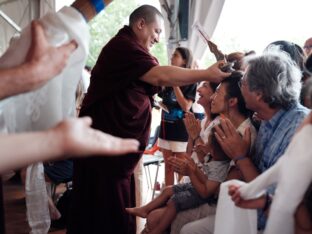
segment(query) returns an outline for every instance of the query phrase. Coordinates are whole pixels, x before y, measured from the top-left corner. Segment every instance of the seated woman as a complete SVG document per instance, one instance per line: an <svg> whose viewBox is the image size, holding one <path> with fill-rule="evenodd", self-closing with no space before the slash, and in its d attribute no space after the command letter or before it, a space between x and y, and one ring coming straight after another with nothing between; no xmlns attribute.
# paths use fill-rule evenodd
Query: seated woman
<svg viewBox="0 0 312 234"><path fill-rule="evenodd" d="M129 208L125 209L131 214L145 218L147 217L147 227L148 233L163 233L168 228L178 212L188 209L197 207L205 203L214 204L216 203L216 197L214 196L217 192L221 183L226 179L230 160L222 151L215 138L214 134L211 134L209 160L205 167L206 175L197 167L193 160L188 157L178 158L175 161L172 156L168 161L175 171L183 175L191 176L191 183L180 184L166 187L158 197L149 203L141 207ZM155 215L153 214L154 210L157 213L162 212L161 216ZM159 217L156 220L155 217Z"/></svg>
<svg viewBox="0 0 312 234"><path fill-rule="evenodd" d="M197 92L199 97L197 103L203 107L205 112L205 116L203 120L198 121L193 113L189 112L185 113L185 116L183 120L189 137L188 144L188 148L191 153L191 157L200 168L202 167L205 162L205 158L204 158L206 154L198 148L197 150L193 150L195 141L200 142L204 144L208 144L208 137L212 129L219 121L214 118L218 115L211 113L211 97L215 91L218 85L217 83L203 82L197 90ZM185 178L183 181L186 182L190 182Z"/></svg>
<svg viewBox="0 0 312 234"><path fill-rule="evenodd" d="M254 141L256 136L256 130L252 124L249 117L253 113L245 107L245 102L242 95L238 84L242 77L242 73L238 72L233 72L231 76L227 79L224 79L220 84L214 94L211 98L211 112L214 114L218 114L230 120L240 135L244 135L246 129L249 129L251 136L251 141L250 150L252 150ZM172 224L171 229L171 233L179 233L181 229L186 223L194 221L205 217L210 214L215 214L215 206L212 210L208 205L202 205L200 207L183 212L179 213L177 217ZM228 178L240 178L240 173L232 163L229 171ZM205 147L202 146L202 140L198 139L195 143L195 148L199 150L205 150ZM219 122L220 116L213 120Z"/></svg>

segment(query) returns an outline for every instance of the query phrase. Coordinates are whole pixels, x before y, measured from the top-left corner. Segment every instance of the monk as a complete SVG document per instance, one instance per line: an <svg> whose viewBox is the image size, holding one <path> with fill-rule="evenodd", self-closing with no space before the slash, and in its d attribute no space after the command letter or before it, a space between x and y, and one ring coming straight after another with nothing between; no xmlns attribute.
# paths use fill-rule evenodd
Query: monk
<svg viewBox="0 0 312 234"><path fill-rule="evenodd" d="M126 234L136 234L136 228L135 217L126 212L124 208L135 206L135 189L133 171L145 148L149 137L151 117L151 100L153 95L159 91L158 86L183 86L203 80L214 81L218 82L231 74L221 72L222 61L205 70L193 70L170 66L159 66L157 59L149 53L149 49L158 42L161 31L162 15L154 6L144 5L131 12L128 26L124 26L104 47L91 74L91 83L81 109L80 116L90 116L93 120L93 128L97 129L116 136L137 139L140 143L139 152L113 158L105 158L95 157L87 159L74 160L73 197L68 232L70 234L88 233L93 234L103 233Z"/></svg>

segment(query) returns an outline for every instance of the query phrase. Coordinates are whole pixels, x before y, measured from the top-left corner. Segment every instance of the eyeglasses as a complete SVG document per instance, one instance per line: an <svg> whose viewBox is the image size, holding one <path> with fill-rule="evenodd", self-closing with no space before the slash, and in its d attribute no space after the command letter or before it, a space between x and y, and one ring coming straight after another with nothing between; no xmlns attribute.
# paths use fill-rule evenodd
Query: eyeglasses
<svg viewBox="0 0 312 234"><path fill-rule="evenodd" d="M311 49L312 47L312 45L307 45L302 48L306 49Z"/></svg>

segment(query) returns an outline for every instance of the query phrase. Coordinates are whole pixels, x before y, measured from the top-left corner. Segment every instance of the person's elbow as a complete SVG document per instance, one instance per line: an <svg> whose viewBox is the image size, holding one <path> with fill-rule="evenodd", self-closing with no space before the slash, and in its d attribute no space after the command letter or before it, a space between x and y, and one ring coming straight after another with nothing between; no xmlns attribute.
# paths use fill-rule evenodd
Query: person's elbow
<svg viewBox="0 0 312 234"><path fill-rule="evenodd" d="M164 72L162 70L160 66L156 66L152 68L140 78L143 81L152 85L157 86L166 86L167 84L166 80L168 80L168 74L167 74Z"/></svg>

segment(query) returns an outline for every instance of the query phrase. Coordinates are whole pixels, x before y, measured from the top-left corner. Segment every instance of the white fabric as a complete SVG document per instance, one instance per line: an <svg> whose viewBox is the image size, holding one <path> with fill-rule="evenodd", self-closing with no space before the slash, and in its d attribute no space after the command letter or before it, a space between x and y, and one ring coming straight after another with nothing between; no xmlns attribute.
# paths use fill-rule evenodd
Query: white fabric
<svg viewBox="0 0 312 234"><path fill-rule="evenodd" d="M66 69L59 75L50 81L44 86L36 91L16 96L11 98L10 105L4 106L4 115L9 132L18 132L47 129L66 117L75 115L75 91L81 75L85 62L87 54L89 37L88 28L81 14L72 8L68 7L64 7L59 13L50 13L41 19L41 21L46 31L46 34L50 43L57 46L69 41L71 39L75 39L79 45L77 49L70 57ZM23 32L20 39L14 42L6 52L0 59L0 68L5 68L20 64L24 61L26 55L30 44L30 27L27 27Z"/></svg>
<svg viewBox="0 0 312 234"><path fill-rule="evenodd" d="M250 183L242 187L240 190L242 196L247 199L254 198L262 194L266 188L273 184L277 183L277 185L270 211L265 231L264 234L273 234L277 233L290 234L294 234L294 214L298 205L302 200L305 193L312 180L312 152L310 148L312 133L312 125L310 125L305 127L294 136L285 153L277 162L274 166L269 169Z"/></svg>
<svg viewBox="0 0 312 234"><path fill-rule="evenodd" d="M163 149L169 150L176 153L185 152L186 152L187 146L188 143L186 142L174 141L166 140L159 138L158 139L158 146Z"/></svg>
<svg viewBox="0 0 312 234"><path fill-rule="evenodd" d="M30 234L39 234L48 233L50 226L51 220L50 222L50 217L48 203L48 196L46 188L44 173L44 169L42 163L38 163L28 167L26 173L26 178L27 178L25 186L26 199L27 215L28 222L31 229Z"/></svg>
<svg viewBox="0 0 312 234"><path fill-rule="evenodd" d="M189 230L193 230L194 232L199 233L202 228L200 227L198 229L193 226L192 224L196 222L198 225L197 220L202 220L207 218L208 217L214 217L214 216L216 212L216 206L214 205L211 206L207 203L196 208L188 210L183 211L178 213L176 219L172 222L170 234L177 234L181 233L182 228L191 226L192 228ZM206 226L206 224L202 225L199 226L205 226ZM213 220L212 225L213 227L214 222ZM190 228L186 228L185 231L189 229ZM210 227L211 229L211 225L207 225ZM207 233L203 232L203 234Z"/></svg>
<svg viewBox="0 0 312 234"><path fill-rule="evenodd" d="M180 41L179 34L179 30L177 18L177 5L179 4L177 0L166 0L169 6L173 12L171 16L171 20L172 24L167 19L168 15L163 8L161 9L165 19L165 29L166 41L168 41L168 53L169 57L178 45L185 46L191 50L195 59L201 59L205 52L208 47L205 42L204 42L198 37L196 32L192 29L192 25L197 21L204 27L207 33L211 37L215 29L225 1L226 0L190 0L189 15L188 34L189 39L186 41ZM164 0L159 0L161 5L164 5Z"/></svg>
<svg viewBox="0 0 312 234"><path fill-rule="evenodd" d="M207 217L197 220L193 222L188 223L181 229L180 234L213 234L214 230L215 216L215 214L211 215L208 215Z"/></svg>
<svg viewBox="0 0 312 234"><path fill-rule="evenodd" d="M220 189L217 207L214 234L257 234L257 211L255 210L243 209L236 207L231 198L228 194L228 185L243 185L244 183L240 181L236 180L232 180L221 184Z"/></svg>
<svg viewBox="0 0 312 234"><path fill-rule="evenodd" d="M240 189L241 196L246 199L256 198L262 195L269 186L277 183L276 189L265 230L264 234L274 234L278 233L289 234L294 234L294 214L298 205L302 200L305 193L312 180L312 152L310 148L312 133L312 126L310 125L305 127L295 135L285 153L277 162L277 163L250 183L243 185ZM241 217L237 216L235 219L239 218L240 220L241 228L244 228L248 222L246 219L244 222L242 218L247 216L243 213ZM222 231L222 220L225 216L216 219L216 230L218 226ZM225 234L229 233L234 234L239 233L243 233L242 230L235 232L229 227L230 232L220 232L215 234ZM234 207L232 202L231 209L226 208L226 215L239 209ZM219 202L217 210L222 211L222 203L219 196ZM246 233L255 233L256 227L251 227ZM226 185L222 184L225 194L227 191L226 186L232 183L229 181ZM252 226L256 226L256 221L253 221ZM250 211L245 210L245 213Z"/></svg>
<svg viewBox="0 0 312 234"><path fill-rule="evenodd" d="M203 27L210 38L212 37L215 29L217 25L225 0L191 0L190 8L189 21L189 38L185 46L191 50L193 54L194 58L201 59L207 48L207 44L203 40L199 38L197 32L191 28L195 22L199 22Z"/></svg>
<svg viewBox="0 0 312 234"><path fill-rule="evenodd" d="M0 123L4 121L6 129L0 129L4 132L19 132L39 130L43 130L51 127L63 119L75 115L75 92L87 57L89 37L88 27L84 19L80 13L74 9L69 7L65 7L57 13L49 13L40 20L43 26L49 42L54 46L58 46L73 39L78 43L78 47L70 57L64 71L41 88L35 91L13 97L0 104L1 110ZM46 233L46 228L49 224L46 217L49 216L48 210L43 208L37 209L43 204L47 204L46 189L44 181L44 176L41 172L42 168L42 164L37 164L30 167L27 171L27 175L37 175L34 177L27 177L26 182L26 189L30 190L26 193L27 209L28 207L27 215L29 223L32 229L32 233ZM6 52L0 59L0 68L6 68L16 66L24 61L31 42L30 27L28 26L23 31L20 39L14 42Z"/></svg>

